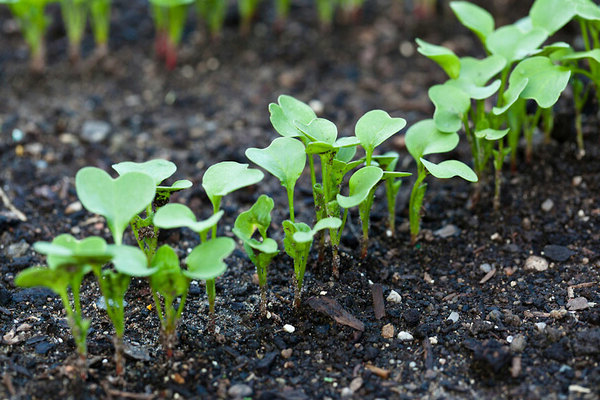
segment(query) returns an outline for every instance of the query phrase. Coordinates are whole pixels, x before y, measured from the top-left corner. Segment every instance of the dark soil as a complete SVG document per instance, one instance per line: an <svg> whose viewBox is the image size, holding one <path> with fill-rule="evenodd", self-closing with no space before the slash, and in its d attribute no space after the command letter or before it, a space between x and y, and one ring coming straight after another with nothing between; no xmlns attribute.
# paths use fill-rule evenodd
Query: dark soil
<svg viewBox="0 0 600 400"><path fill-rule="evenodd" d="M259 294L251 264L240 246L228 260L229 269L217 282L217 335L207 333L207 304L202 284L193 283L173 359L166 362L159 344L159 326L145 281L134 280L126 299L128 358L124 380L115 379L110 323L97 305L99 290L91 277L83 281L84 314L93 321L89 341L89 377L84 383L75 377L75 349L59 298L45 289L16 289L12 279L22 269L45 261L30 246L64 232L109 237L103 220L77 208L74 177L78 169L89 164L109 170L112 162L168 158L180 166L176 178L189 178L195 185L172 199L189 205L201 218L210 215L210 204L199 184L206 167L223 159L245 162L246 147L265 147L276 135L269 123L267 105L285 92L305 101L317 99L325 106L322 115L336 122L347 136L362 113L378 107L413 123L433 113L425 90L445 77L435 65L410 47L415 37L450 46L461 55L481 55L481 48L447 11L426 21L403 12L400 2L368 2L359 24L337 25L326 35L318 31L312 7L298 5L282 34L271 33L269 9L247 38L239 37L233 17L219 42L208 41L190 22L176 71L168 72L152 59L152 25L143 2L115 1L110 58L91 69L77 70L66 62L66 44L56 20L49 34L49 70L43 78L25 73L27 52L17 33L0 36L0 183L14 206L28 218L21 222L4 204L0 209L0 268L1 398L127 398L132 399L246 397L258 399L361 398L424 398L596 399L600 394L600 253L600 138L594 106L585 121L586 157L577 160L567 101L563 106L567 123L558 125L553 143L538 145L532 164L520 161L516 175L506 171L501 211L491 211L492 183L485 183L481 202L468 209L471 186L459 180L431 181L426 197L423 237L417 246L409 246L406 205L410 182L401 190L396 237L386 235L384 194L380 193L373 213L371 247L366 261L358 258L359 223L354 213L342 242L341 279L331 279L329 262L310 261L302 307L292 311L291 260L283 254L276 258L269 273L269 320L258 317ZM225 219L221 234L230 236L234 218L264 192L277 201L270 234L281 242L281 221L286 218L284 189L270 176L260 185L224 198ZM175 246L183 257L198 238L186 229L162 233L161 241ZM297 191L298 220L312 222L311 197L306 176ZM350 318L334 320L313 307L331 298L364 326ZM511 21L524 14L521 2L495 1L496 13ZM387 298L392 289L402 297L400 303L384 300L385 316L376 319L373 292ZM83 127L93 121L109 125L105 137L85 136ZM525 266L530 255L542 256L549 264L545 271L529 270ZM398 138L386 147L402 151L402 168L414 169ZM4 32L13 32L5 9L1 21ZM469 161L468 149L460 147L454 156ZM412 340L399 340L400 331L412 334ZM89 37L84 44L84 56L92 51ZM292 334L283 328L287 323L296 329ZM383 337L393 327L393 338Z"/></svg>

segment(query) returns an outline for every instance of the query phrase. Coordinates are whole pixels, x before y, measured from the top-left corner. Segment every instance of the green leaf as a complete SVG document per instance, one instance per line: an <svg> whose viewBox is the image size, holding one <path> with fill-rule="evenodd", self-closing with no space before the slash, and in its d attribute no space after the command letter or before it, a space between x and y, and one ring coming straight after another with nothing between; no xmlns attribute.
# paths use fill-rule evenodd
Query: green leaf
<svg viewBox="0 0 600 400"><path fill-rule="evenodd" d="M81 266L87 264L101 265L110 261L112 257L107 251L107 245L104 239L99 237L89 237L79 241L69 234L61 234L53 239L52 243L44 242L35 242L34 249L40 253L47 255L47 261L50 268L55 269L64 265L77 265Z"/></svg>
<svg viewBox="0 0 600 400"><path fill-rule="evenodd" d="M305 146L300 142L288 137L276 138L266 149L251 148L247 149L245 153L249 159L269 172L280 180L282 185L287 188L292 188L304 170L306 159Z"/></svg>
<svg viewBox="0 0 600 400"><path fill-rule="evenodd" d="M489 128L474 132L477 138L484 139L490 141L495 141L501 139L507 135L510 130L511 129L498 130Z"/></svg>
<svg viewBox="0 0 600 400"><path fill-rule="evenodd" d="M536 0L532 6L529 13L533 26L545 29L550 35L552 35L559 30L573 18L575 14L575 6L573 2L569 0Z"/></svg>
<svg viewBox="0 0 600 400"><path fill-rule="evenodd" d="M30 267L20 272L15 278L15 285L22 287L35 287L39 286L46 287L58 294L65 291L69 284L69 274L63 269L51 269L43 267Z"/></svg>
<svg viewBox="0 0 600 400"><path fill-rule="evenodd" d="M182 227L186 227L199 234L207 231L219 221L224 214L223 209L205 220L197 221L193 211L183 204L175 203L170 203L160 208L154 215L153 222L156 227L166 229L172 229Z"/></svg>
<svg viewBox="0 0 600 400"><path fill-rule="evenodd" d="M152 260L151 265L156 271L150 277L150 283L153 289L157 291L164 297L172 298L183 295L187 290L189 286L189 279L183 275L179 262L179 258L173 249L167 245L162 245L157 251Z"/></svg>
<svg viewBox="0 0 600 400"><path fill-rule="evenodd" d="M444 84L442 85L434 85L429 89L428 94L435 106L434 119L437 129L443 132L457 132L461 127L463 118L469 110L471 105L471 101L467 93L451 85Z"/></svg>
<svg viewBox="0 0 600 400"><path fill-rule="evenodd" d="M222 197L241 188L252 185L262 180L264 176L262 171L248 168L248 164L242 164L231 161L226 161L215 164L208 168L202 179L202 185L213 205L218 204Z"/></svg>
<svg viewBox="0 0 600 400"><path fill-rule="evenodd" d="M571 52L573 53L565 54L564 56L560 57L560 60L578 60L585 59L587 58L592 59L598 63L600 63L600 49L596 48L589 51Z"/></svg>
<svg viewBox="0 0 600 400"><path fill-rule="evenodd" d="M239 214L234 225L234 233L243 240L246 240L251 238L256 230L258 230L262 238L266 238L268 229L271 223L271 212L274 207L274 202L272 198L263 194L257 200L253 206L248 210Z"/></svg>
<svg viewBox="0 0 600 400"><path fill-rule="evenodd" d="M136 247L125 245L108 245L108 251L112 256L112 262L116 270L121 273L129 276L138 277L143 277L151 275L156 270L153 268L149 268L147 258L143 251Z"/></svg>
<svg viewBox="0 0 600 400"><path fill-rule="evenodd" d="M548 108L554 105L565 88L570 78L571 73L567 67L558 66L553 64L549 58L541 56L535 56L521 61L514 69L509 78L509 85L507 90L504 95L504 106L501 108L494 108L493 113L499 115L505 111L519 98L535 100L538 105L542 108Z"/></svg>
<svg viewBox="0 0 600 400"><path fill-rule="evenodd" d="M451 50L445 47L431 44L423 40L417 38L416 41L418 45L417 51L421 54L431 59L439 65L447 74L452 79L458 78L460 71L460 59Z"/></svg>
<svg viewBox="0 0 600 400"><path fill-rule="evenodd" d="M295 260L301 257L306 257L312 244L312 239L313 235L310 235L310 241L306 242L302 241L298 242L294 239L295 233L308 233L312 230L307 224L300 222L295 223L289 220L284 220L282 224L284 231L284 248L286 253Z"/></svg>
<svg viewBox="0 0 600 400"><path fill-rule="evenodd" d="M408 172L392 171L383 171L383 178L381 178L385 180L388 179L393 179L405 177L410 176L413 174Z"/></svg>
<svg viewBox="0 0 600 400"><path fill-rule="evenodd" d="M465 92L471 99L485 99L493 95L499 88L501 84L499 79L494 80L491 84L485 86L488 81L499 74L506 65L506 61L502 56L496 55L491 55L482 60L469 57L460 58L461 65L460 78L448 81L444 84L454 86Z"/></svg>
<svg viewBox="0 0 600 400"><path fill-rule="evenodd" d="M344 146L340 147L339 151L336 153L335 160L341 162L346 163L350 162L355 155L356 153L356 146L353 145L348 147ZM338 142L346 138L344 137L339 139L338 138ZM351 138L358 139L355 137L349 137Z"/></svg>
<svg viewBox="0 0 600 400"><path fill-rule="evenodd" d="M235 243L233 239L225 237L218 237L196 246L188 256L185 262L189 269L182 271L184 275L191 279L204 280L214 279L224 273L227 267L223 260L231 254L235 247Z"/></svg>
<svg viewBox="0 0 600 400"><path fill-rule="evenodd" d="M585 20L592 21L600 21L600 7L591 0L571 0L575 6L575 12L577 16Z"/></svg>
<svg viewBox="0 0 600 400"><path fill-rule="evenodd" d="M152 4L156 5L156 6L169 8L193 3L196 0L149 0Z"/></svg>
<svg viewBox="0 0 600 400"><path fill-rule="evenodd" d="M445 179L457 176L471 182L477 182L478 178L473 170L465 164L457 160L447 160L437 164L432 163L422 158L421 161L427 170L434 176L440 179Z"/></svg>
<svg viewBox="0 0 600 400"><path fill-rule="evenodd" d="M454 149L457 145L459 141L459 137L457 133L445 133L438 130L433 119L427 119L418 122L409 128L405 137L406 147L415 160L419 160L423 156L428 154L449 152Z"/></svg>
<svg viewBox="0 0 600 400"><path fill-rule="evenodd" d="M522 59L533 53L548 37L548 33L543 29L535 27L528 31L522 29L515 25L507 25L496 30L487 37L486 46L491 53L497 55L504 57L509 64Z"/></svg>
<svg viewBox="0 0 600 400"><path fill-rule="evenodd" d="M148 174L154 181L155 185L159 186L161 182L174 174L177 169L176 165L170 161L162 159L154 159L146 162L138 163L129 161L113 164L112 167L119 175L123 175L129 172L138 172Z"/></svg>
<svg viewBox="0 0 600 400"><path fill-rule="evenodd" d="M106 218L108 226L111 231L116 244L121 244L124 231L132 218L142 211L153 201L156 189L154 181L148 174L137 172L129 172L113 180L107 173L100 169L93 167L84 167L76 175L76 191L81 202L88 211L102 215Z"/></svg>
<svg viewBox="0 0 600 400"><path fill-rule="evenodd" d="M185 189L189 188L193 185L191 181L187 180L179 180L175 182L170 186L157 186L157 192L159 192L168 193Z"/></svg>
<svg viewBox="0 0 600 400"><path fill-rule="evenodd" d="M456 16L462 24L476 34L481 41L481 42L485 44L487 38L494 30L495 23L492 15L486 10L472 3L465 1L450 1L450 6Z"/></svg>
<svg viewBox="0 0 600 400"><path fill-rule="evenodd" d="M343 196L339 193L336 197L338 204L342 207L346 209L357 206L366 200L372 188L376 186L378 182L382 179L384 173L381 168L374 166L367 166L358 170L350 177L349 184L349 196Z"/></svg>
<svg viewBox="0 0 600 400"><path fill-rule="evenodd" d="M337 137L338 132L335 124L327 119L321 118L315 118L308 124L298 121L295 122L296 127L311 141L316 142L324 142L328 144L333 145Z"/></svg>
<svg viewBox="0 0 600 400"><path fill-rule="evenodd" d="M308 244L312 243L314 236L320 231L326 229L336 229L340 227L342 223L341 219L334 217L328 217L322 219L317 222L313 228L306 231L298 229L293 235L293 241L297 243L304 243Z"/></svg>
<svg viewBox="0 0 600 400"><path fill-rule="evenodd" d="M363 115L357 122L355 128L355 135L364 149L367 155L367 162L369 161L374 149L390 137L401 130L406 126L406 120L402 118L393 118L386 112L382 110L372 110Z"/></svg>
<svg viewBox="0 0 600 400"><path fill-rule="evenodd" d="M281 95L278 99L278 104L272 103L269 105L270 121L277 132L284 137L296 137L301 136L300 131L296 128L295 121L306 124L308 124L317 117L313 110L306 104L288 95Z"/></svg>

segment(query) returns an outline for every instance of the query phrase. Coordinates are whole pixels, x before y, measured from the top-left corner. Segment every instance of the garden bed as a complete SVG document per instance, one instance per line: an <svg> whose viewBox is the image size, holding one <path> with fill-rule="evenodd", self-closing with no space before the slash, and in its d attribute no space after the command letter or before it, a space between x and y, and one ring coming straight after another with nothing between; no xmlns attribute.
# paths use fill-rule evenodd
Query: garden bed
<svg viewBox="0 0 600 400"><path fill-rule="evenodd" d="M472 186L460 180L429 181L421 241L410 246L406 206L411 184L405 183L400 191L397 235L387 234L385 201L378 201L372 215L372 237L368 259L359 259L360 223L355 212L342 239L340 279L331 279L330 260L309 262L302 307L293 311L292 260L283 253L275 258L269 273L269 319L258 316L259 292L252 265L240 246L227 261L229 269L217 282L217 335L207 333L207 303L202 284L192 284L173 359L167 362L159 345L159 326L146 282L135 279L126 297L127 369L122 379L115 378L110 323L99 306L100 293L93 279L86 278L83 287L84 314L94 322L88 339L90 375L84 383L75 375L75 348L59 298L45 289L16 289L12 279L22 269L45 261L30 245L65 232L81 237L93 235L109 236L103 220L79 208L73 180L78 169L90 165L109 170L114 162L166 158L178 165L177 179L190 179L194 186L173 196L203 218L212 208L199 183L207 167L224 159L247 163L244 152L247 147L265 147L276 135L269 122L268 104L284 92L308 102L343 129L341 135L351 135L355 121L368 110L381 108L412 123L431 116L433 109L425 89L444 80L442 69L415 51L414 37L444 44L465 55L482 55L481 45L448 14L417 21L395 2L368 3L358 25L339 25L325 35L318 30L310 7L297 7L282 34L272 34L268 18L258 21L249 37L240 38L235 26L227 26L218 43L188 29L176 71L168 72L154 61L151 49L152 25L143 2L115 2L111 57L92 68L74 69L64 57L66 45L56 27L49 32L49 69L43 78L25 74L26 56L18 35L0 36L0 121L2 125L0 183L13 205L27 217L23 222L4 205L0 210L0 314L2 398L192 398L249 397L258 399L363 398L598 398L600 383L600 268L600 196L600 141L596 104L585 115L585 157L578 159L568 103L564 101L551 143L538 145L531 165L521 160L514 175L506 170L501 210L492 212L493 181L485 183L482 198L473 206L469 201ZM230 236L235 217L264 192L274 197L276 206L270 232L281 244L286 207L285 191L276 179L267 176L261 185L242 190L224 199L225 221L221 235ZM159 242L171 244L183 255L198 242L195 233L182 229L162 233ZM312 192L303 183L296 200L299 221L312 222ZM332 300L362 324L347 316L336 319L315 309ZM387 149L401 151L400 169L414 170L401 139L386 142ZM498 2L496 16L510 8L511 21L523 14L509 2ZM452 155L468 162L470 151L464 144ZM378 320L374 300L382 297L385 315ZM531 255L541 256L547 263L535 270ZM11 28L3 12L3 29ZM387 298L393 290L400 298Z"/></svg>

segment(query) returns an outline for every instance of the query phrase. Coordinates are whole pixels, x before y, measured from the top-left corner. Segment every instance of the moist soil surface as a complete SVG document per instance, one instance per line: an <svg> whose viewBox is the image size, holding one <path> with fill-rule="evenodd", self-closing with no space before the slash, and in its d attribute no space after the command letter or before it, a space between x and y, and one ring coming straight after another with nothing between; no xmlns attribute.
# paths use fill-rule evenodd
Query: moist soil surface
<svg viewBox="0 0 600 400"><path fill-rule="evenodd" d="M202 219L210 215L211 207L200 185L205 169L217 161L247 162L245 148L266 146L277 135L269 124L268 104L284 92L313 103L319 114L337 123L343 135L351 135L355 121L368 110L379 108L407 119L409 125L432 114L426 88L445 79L441 70L413 50L415 36L452 47L458 54L482 56L482 49L446 9L426 19L417 19L397 2L369 2L356 24L336 23L329 32L319 31L311 4L295 5L283 32L273 33L271 9L266 6L248 37L239 36L233 12L219 40L211 40L189 19L177 69L168 71L155 61L152 46L153 27L144 2L114 1L110 57L95 65L70 66L57 8L49 7L54 19L48 35L49 71L41 77L26 73L27 52L6 10L2 10L0 46L1 185L12 205L27 217L22 221L4 202L0 211L0 269L1 398L89 398L106 399L203 398L308 399L328 398L393 399L511 398L520 399L596 399L600 394L600 302L599 283L600 154L597 109L592 103L584 119L586 156L577 159L569 101L562 104L551 142L537 144L532 162L525 163L519 148L516 172L505 170L501 210L491 210L493 182L483 181L479 203L469 202L473 187L462 180L429 181L420 242L411 246L407 226L407 201L412 182L409 177L400 192L394 237L387 232L385 194L379 191L372 215L370 248L366 259L359 259L359 216L352 212L341 246L341 277L331 278L329 251L320 263L313 249L300 308L293 311L292 260L283 253L276 257L269 271L268 319L258 315L259 293L253 267L240 245L228 260L229 269L217 282L217 333L207 333L208 309L203 283L193 282L173 357L167 361L160 345L159 328L146 281L134 279L126 298L127 367L123 378L115 378L110 323L100 307L100 293L91 275L83 281L84 315L93 321L88 339L89 375L86 381L78 380L74 346L59 298L47 289L17 289L12 281L19 271L46 261L32 249L32 244L66 232L81 238L94 234L110 239L104 220L79 207L73 180L78 169L90 165L109 170L113 162L167 158L180 167L174 178L192 180L194 187L173 196L172 201L185 203ZM287 202L280 183L268 175L262 183L224 198L220 235L231 236L234 219L263 193L273 196L276 204L270 235L281 242ZM186 229L161 232L160 242L175 246L182 259L199 239ZM312 200L308 176L303 176L296 192L297 220L313 223ZM526 13L520 2L494 1L494 13L511 22ZM399 134L382 149L400 151L402 170L415 171ZM468 147L463 144L450 155L469 162ZM84 58L93 50L90 37L83 44ZM541 257L535 269L529 256ZM129 232L125 242L135 243Z"/></svg>

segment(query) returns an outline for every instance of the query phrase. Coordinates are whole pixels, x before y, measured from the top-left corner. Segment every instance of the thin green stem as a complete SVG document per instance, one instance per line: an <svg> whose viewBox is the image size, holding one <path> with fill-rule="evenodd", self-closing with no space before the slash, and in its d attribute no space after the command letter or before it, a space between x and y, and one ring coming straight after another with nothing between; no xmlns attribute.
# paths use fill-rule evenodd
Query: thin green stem
<svg viewBox="0 0 600 400"><path fill-rule="evenodd" d="M294 198L294 187L292 184L290 187L286 187L288 200L289 207L290 219L293 222L295 222L294 209L293 200L294 202L293 196Z"/></svg>

